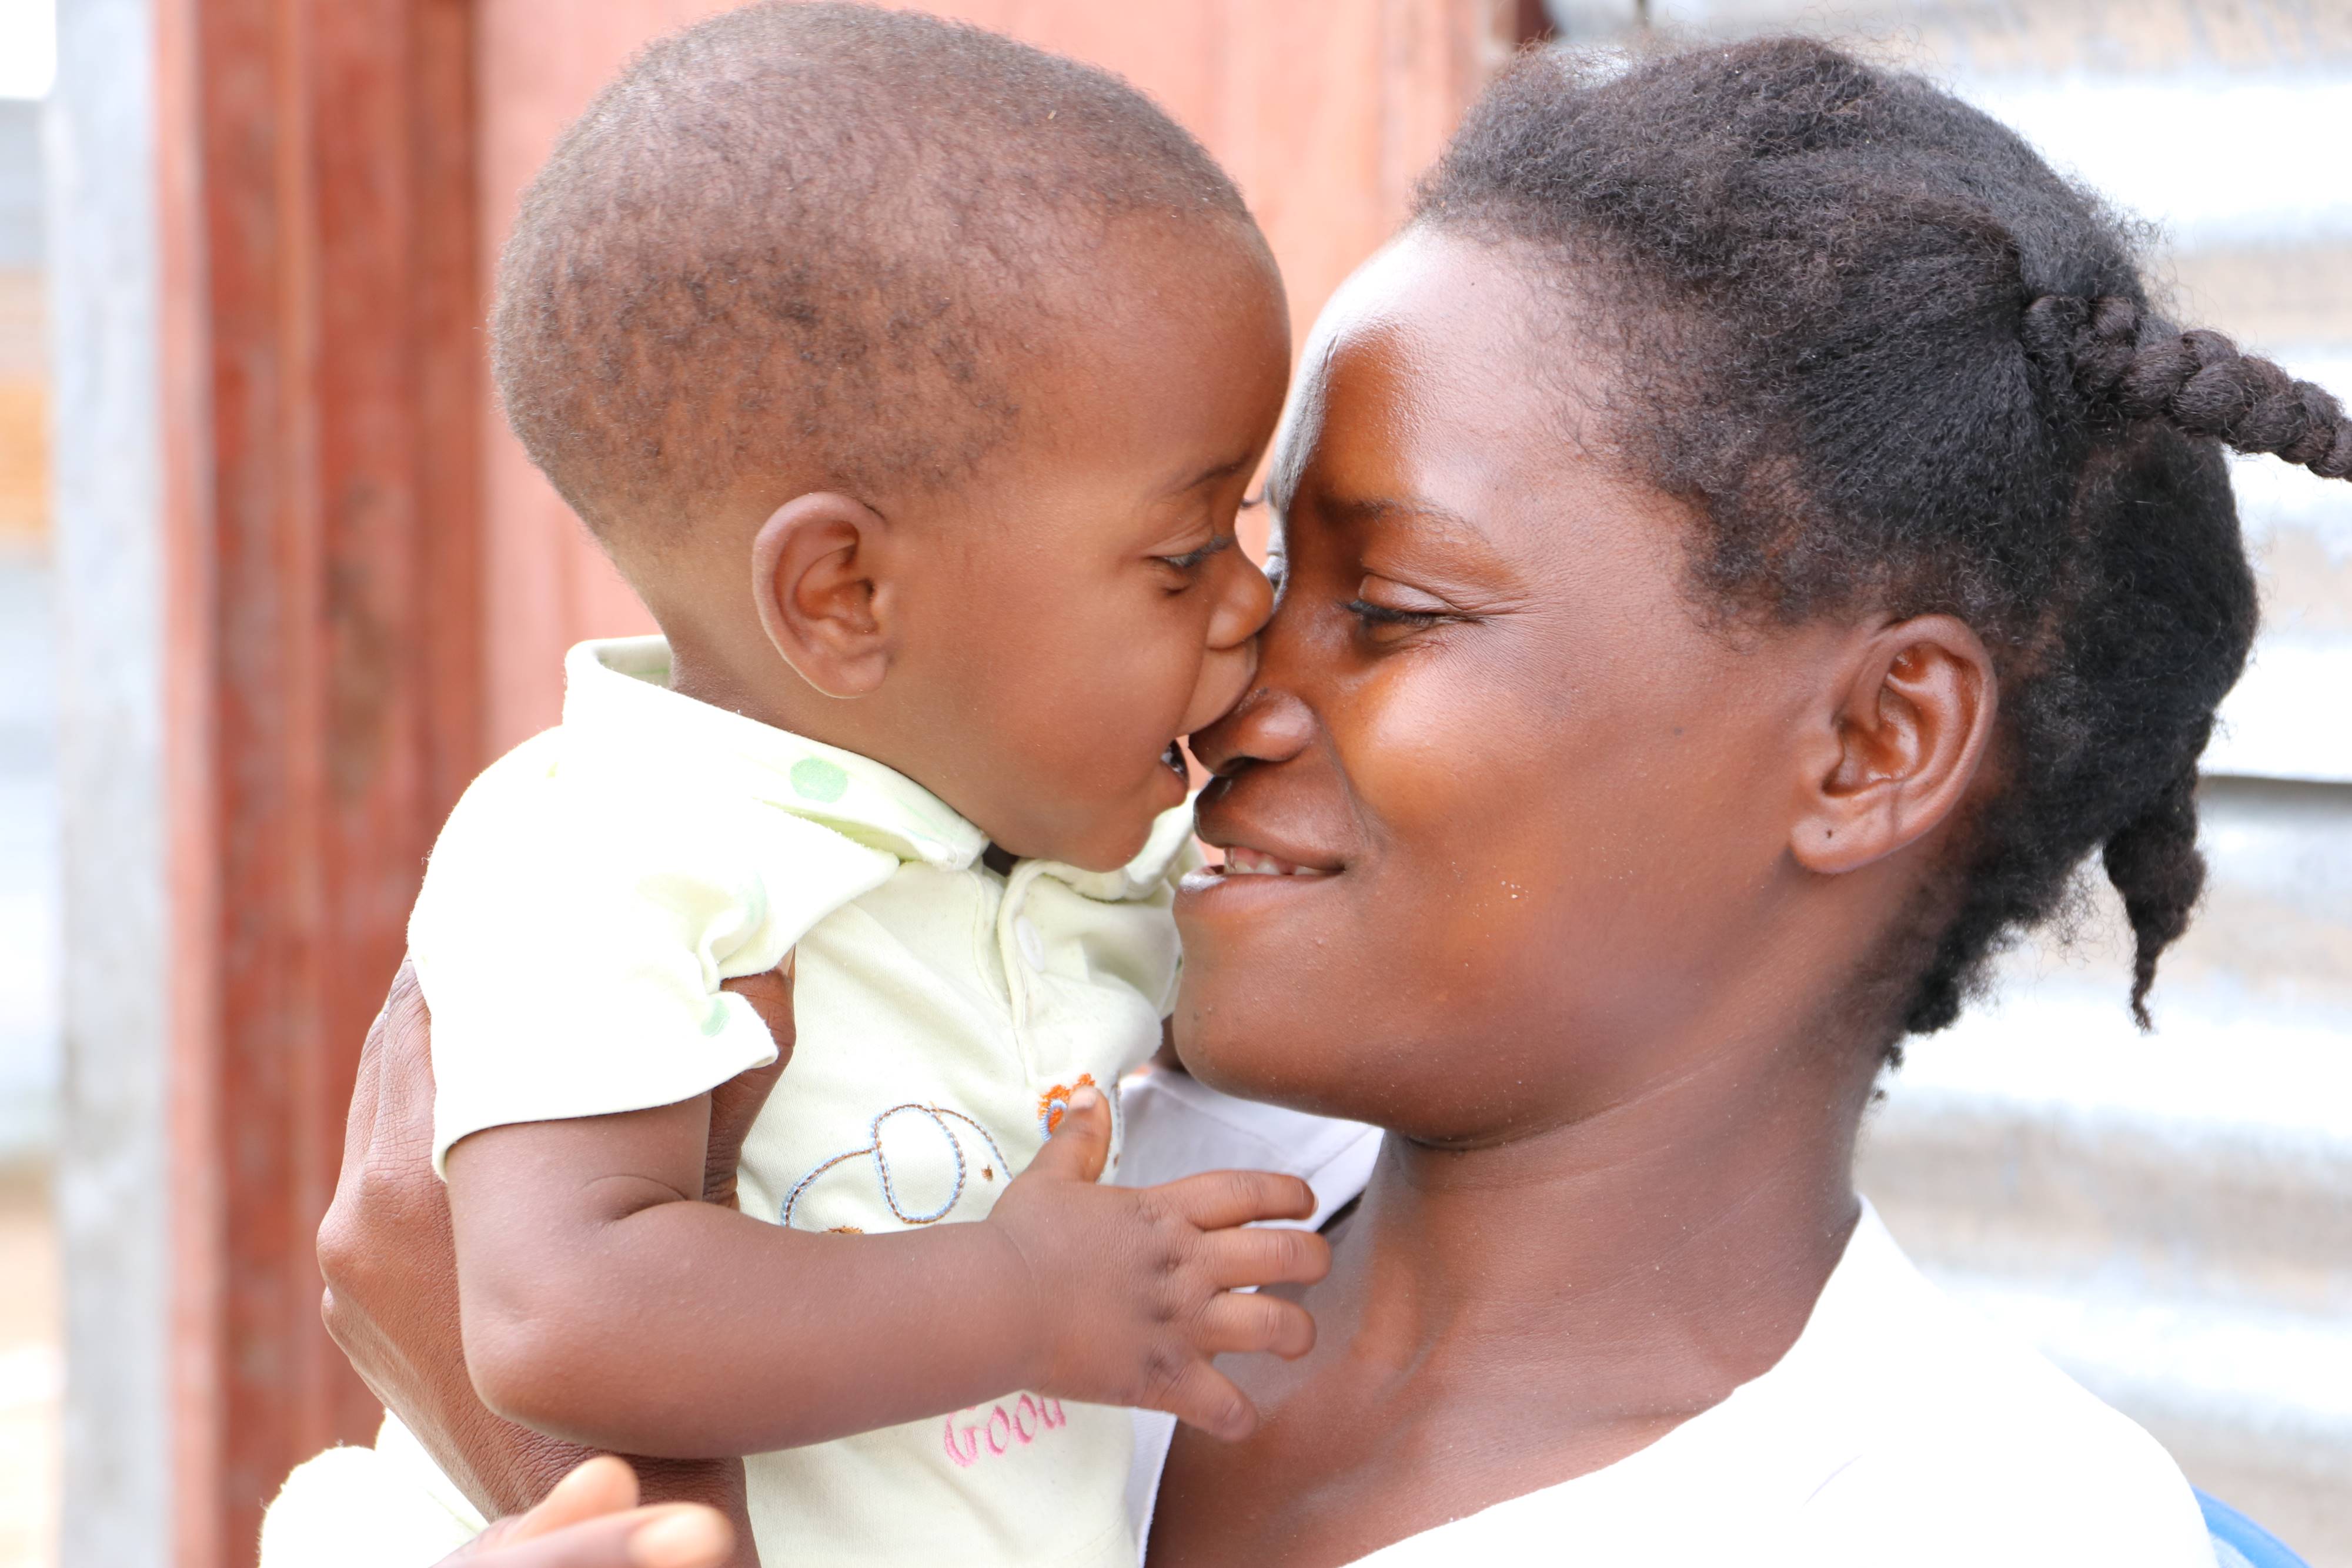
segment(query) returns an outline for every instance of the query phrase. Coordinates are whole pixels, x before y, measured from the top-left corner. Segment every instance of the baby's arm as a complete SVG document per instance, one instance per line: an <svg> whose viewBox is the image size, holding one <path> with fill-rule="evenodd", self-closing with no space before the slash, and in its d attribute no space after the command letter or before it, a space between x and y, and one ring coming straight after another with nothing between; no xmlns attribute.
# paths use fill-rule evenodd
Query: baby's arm
<svg viewBox="0 0 2352 1568"><path fill-rule="evenodd" d="M1234 1287L1320 1279L1328 1263L1322 1239L1302 1231L1235 1228L1255 1219L1305 1218L1315 1205L1306 1183L1273 1174L1222 1172L1139 1191L1095 1185L1108 1145L1109 1114L1099 1095L1083 1089L1059 1131L985 1219L873 1237L794 1232L701 1201L709 1096L624 1114L495 1127L463 1138L446 1156L467 1362L485 1404L509 1419L578 1443L678 1458L739 1455L814 1443L977 1405L1019 1387L1089 1402L1160 1407L1227 1439L1255 1428L1255 1407L1210 1362L1217 1353L1269 1350L1295 1357L1312 1346L1312 1322L1297 1304Z"/></svg>

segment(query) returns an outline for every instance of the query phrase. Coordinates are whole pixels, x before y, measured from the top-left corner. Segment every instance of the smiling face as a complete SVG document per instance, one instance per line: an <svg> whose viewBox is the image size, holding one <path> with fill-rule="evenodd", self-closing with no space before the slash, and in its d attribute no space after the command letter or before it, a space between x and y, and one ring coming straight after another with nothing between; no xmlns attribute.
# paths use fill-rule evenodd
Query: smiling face
<svg viewBox="0 0 2352 1568"><path fill-rule="evenodd" d="M1786 919L1818 883L1789 853L1807 763L1792 752L1845 645L1840 627L1732 639L1702 624L1685 594L1684 508L1578 440L1565 415L1605 392L1604 366L1582 364L1506 250L1413 232L1366 266L1319 322L1276 466L1279 595L1250 696L1192 743L1217 778L1201 801L1202 836L1229 851L1226 871L1191 878L1177 907L1187 956L1175 1041L1194 1073L1231 1091L1373 1122L1427 1141L1476 1143L1586 1116L1683 1071L1844 961L1855 927Z"/></svg>

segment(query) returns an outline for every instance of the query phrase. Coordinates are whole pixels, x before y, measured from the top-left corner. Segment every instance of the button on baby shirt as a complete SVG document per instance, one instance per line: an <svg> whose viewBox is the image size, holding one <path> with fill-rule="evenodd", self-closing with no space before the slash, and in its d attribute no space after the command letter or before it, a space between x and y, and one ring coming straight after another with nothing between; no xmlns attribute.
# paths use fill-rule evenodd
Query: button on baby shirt
<svg viewBox="0 0 2352 1568"><path fill-rule="evenodd" d="M411 946L433 1020L436 1166L455 1141L490 1125L638 1110L690 1097L774 1056L765 1025L719 981L771 970L796 947L796 1042L789 1068L745 1144L740 1188L744 1211L804 1230L874 1233L980 1218L1040 1148L1081 1083L1110 1090L1156 1049L1178 974L1172 883L1192 862L1189 810L1163 816L1137 861L1110 873L1025 861L1002 877L980 862L985 836L933 795L884 766L669 692L667 643L649 638L581 644L569 653L563 723L496 762L467 791L437 842L410 927ZM1127 1414L1024 1394L952 1415L749 1460L751 1518L764 1564L1134 1563L1135 1547L1122 1501L1132 1432Z"/></svg>

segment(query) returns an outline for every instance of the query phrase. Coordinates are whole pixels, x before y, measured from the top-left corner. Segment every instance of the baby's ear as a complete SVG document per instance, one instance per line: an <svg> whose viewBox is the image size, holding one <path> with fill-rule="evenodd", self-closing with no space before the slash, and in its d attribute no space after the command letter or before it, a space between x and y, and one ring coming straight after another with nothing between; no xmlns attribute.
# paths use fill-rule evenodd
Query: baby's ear
<svg viewBox="0 0 2352 1568"><path fill-rule="evenodd" d="M1989 653L1972 630L1952 615L1927 615L1887 625L1857 638L1840 661L1838 696L1806 750L1802 800L1790 846L1801 865L1832 874L1854 870L1917 841L1952 817L1970 789L1991 739L1997 685Z"/></svg>
<svg viewBox="0 0 2352 1568"><path fill-rule="evenodd" d="M799 495L775 510L760 528L751 546L754 594L764 632L778 653L810 685L829 696L850 697L866 695L878 687L887 671L896 640L889 612L889 593L878 568L887 546L888 524L878 513L855 498L832 491Z"/></svg>

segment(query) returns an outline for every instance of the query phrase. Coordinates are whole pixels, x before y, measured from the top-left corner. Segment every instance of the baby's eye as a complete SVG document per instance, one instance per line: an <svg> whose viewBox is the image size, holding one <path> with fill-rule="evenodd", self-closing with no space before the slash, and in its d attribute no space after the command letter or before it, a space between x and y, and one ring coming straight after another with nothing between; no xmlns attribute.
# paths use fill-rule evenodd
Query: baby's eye
<svg viewBox="0 0 2352 1568"><path fill-rule="evenodd" d="M1157 562L1188 576L1213 557L1232 547L1235 541L1232 535L1217 537L1192 550L1177 555L1154 557Z"/></svg>

